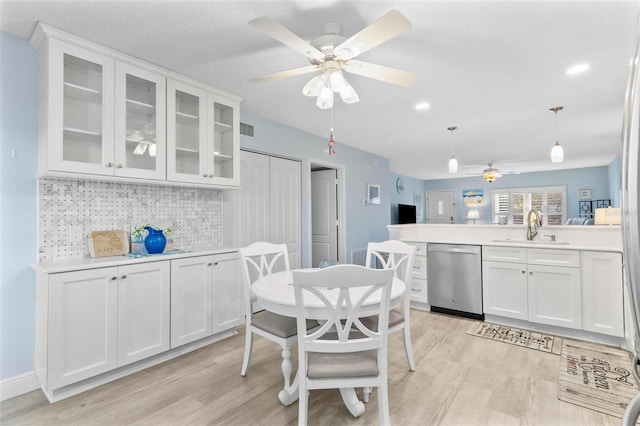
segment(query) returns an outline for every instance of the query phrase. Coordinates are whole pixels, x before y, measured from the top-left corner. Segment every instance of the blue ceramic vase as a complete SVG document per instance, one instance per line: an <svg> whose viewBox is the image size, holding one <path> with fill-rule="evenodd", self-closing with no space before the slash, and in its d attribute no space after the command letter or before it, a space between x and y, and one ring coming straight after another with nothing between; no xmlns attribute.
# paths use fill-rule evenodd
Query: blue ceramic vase
<svg viewBox="0 0 640 426"><path fill-rule="evenodd" d="M156 254L161 253L164 251L167 242L162 230L158 229L148 226L144 228L148 233L144 241L145 248L149 254Z"/></svg>

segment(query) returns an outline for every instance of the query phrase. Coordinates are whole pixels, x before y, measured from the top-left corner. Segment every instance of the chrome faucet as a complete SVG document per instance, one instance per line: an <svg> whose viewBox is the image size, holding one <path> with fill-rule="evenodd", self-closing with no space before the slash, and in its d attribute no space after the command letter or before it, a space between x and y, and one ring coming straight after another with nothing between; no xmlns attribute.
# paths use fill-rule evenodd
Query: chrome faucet
<svg viewBox="0 0 640 426"><path fill-rule="evenodd" d="M537 229L540 225L540 216L537 210L531 209L527 214L527 232L526 236L527 240L532 240L537 234ZM535 218L533 225L531 217L533 214Z"/></svg>

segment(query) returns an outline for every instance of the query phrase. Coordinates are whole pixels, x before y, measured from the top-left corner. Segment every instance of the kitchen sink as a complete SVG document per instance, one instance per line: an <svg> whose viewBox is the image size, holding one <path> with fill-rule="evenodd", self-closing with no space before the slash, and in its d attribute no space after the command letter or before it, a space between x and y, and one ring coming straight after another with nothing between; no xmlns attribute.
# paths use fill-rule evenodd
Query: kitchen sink
<svg viewBox="0 0 640 426"><path fill-rule="evenodd" d="M526 240L506 239L501 240L493 240L493 242L505 243L524 244L534 244L534 245L538 244L547 245L568 245L570 242L555 241L547 240Z"/></svg>

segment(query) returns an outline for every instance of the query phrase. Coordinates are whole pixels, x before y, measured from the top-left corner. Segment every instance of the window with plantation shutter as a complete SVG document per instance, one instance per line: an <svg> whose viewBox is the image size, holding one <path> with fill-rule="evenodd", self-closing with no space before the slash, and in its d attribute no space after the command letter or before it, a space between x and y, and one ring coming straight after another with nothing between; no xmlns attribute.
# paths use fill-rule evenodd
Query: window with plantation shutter
<svg viewBox="0 0 640 426"><path fill-rule="evenodd" d="M500 216L506 216L509 224L525 224L525 216L531 208L539 212L543 225L560 225L564 224L566 217L566 187L562 186L555 186L553 187L523 188L516 188L496 190L492 191L493 211L493 223L500 223Z"/></svg>

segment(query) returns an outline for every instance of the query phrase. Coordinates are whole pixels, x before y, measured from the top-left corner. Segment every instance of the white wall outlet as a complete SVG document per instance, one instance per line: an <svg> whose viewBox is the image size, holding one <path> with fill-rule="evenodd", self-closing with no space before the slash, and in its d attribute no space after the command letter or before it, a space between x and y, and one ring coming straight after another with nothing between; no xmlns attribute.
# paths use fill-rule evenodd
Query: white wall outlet
<svg viewBox="0 0 640 426"><path fill-rule="evenodd" d="M70 226L68 229L68 241L73 242L79 242L83 241L83 236L82 227L80 226Z"/></svg>

